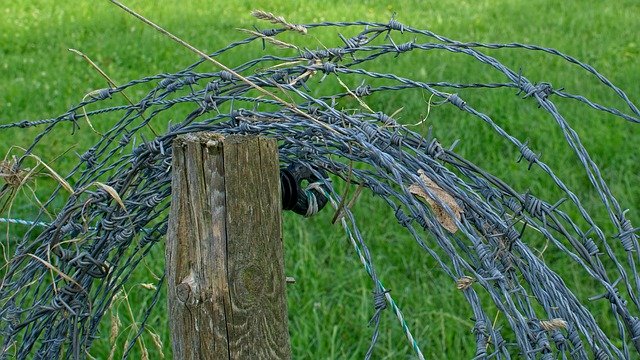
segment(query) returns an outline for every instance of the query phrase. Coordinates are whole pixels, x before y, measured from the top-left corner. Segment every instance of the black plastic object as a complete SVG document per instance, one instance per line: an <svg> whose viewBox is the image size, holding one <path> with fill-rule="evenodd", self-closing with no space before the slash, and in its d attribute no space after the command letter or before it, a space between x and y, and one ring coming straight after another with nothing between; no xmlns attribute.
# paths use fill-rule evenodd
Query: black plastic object
<svg viewBox="0 0 640 360"><path fill-rule="evenodd" d="M315 197L317 204L317 211L322 210L328 201L324 193L314 188L305 191L301 183L306 180L310 184L321 179L313 173L309 168L300 163L292 163L286 168L281 168L280 173L282 196L282 204L284 210L291 210L298 214L306 216L310 216L309 211L309 196L308 192L311 192ZM324 172L318 171L324 176Z"/></svg>

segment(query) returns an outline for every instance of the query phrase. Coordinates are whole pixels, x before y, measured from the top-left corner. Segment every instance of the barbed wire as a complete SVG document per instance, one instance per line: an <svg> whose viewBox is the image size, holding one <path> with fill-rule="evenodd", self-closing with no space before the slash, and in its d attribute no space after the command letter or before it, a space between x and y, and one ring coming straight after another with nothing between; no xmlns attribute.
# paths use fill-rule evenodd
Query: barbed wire
<svg viewBox="0 0 640 360"><path fill-rule="evenodd" d="M3 222L29 226L6 266L0 288L0 359L12 357L83 358L94 340L103 317L138 265L166 233L170 193L172 141L180 134L209 130L224 134L256 134L278 139L281 164L299 163L318 174L321 187L334 206L349 239L372 282L372 341L365 358L372 356L385 308L389 306L397 317L416 356L423 358L418 339L413 335L398 304L382 284L365 239L356 226L356 217L333 186L336 181L363 187L385 201L391 213L460 290L475 317L476 358L508 359L517 355L526 358L629 358L640 351L640 281L637 270L640 253L637 232L573 129L554 104L552 97L573 101L634 123L640 122L640 112L625 93L594 68L557 50L526 44L463 43L405 25L393 18L387 23L355 22L327 22L303 25L289 23L282 29L256 30L254 36L230 44L210 56L241 50L248 44L263 40L265 48L278 42L264 41L287 31L357 30L353 36L338 35L339 45L313 50L301 45L292 45L298 52L290 56L267 54L230 68L261 88L282 92L295 106L294 110L259 94L229 71L198 72L203 59L178 72L145 77L114 88L101 89L56 118L1 124L0 129L35 127L43 128L12 168L18 172L39 144L48 142L54 131L70 123L74 132L85 117L107 117L115 121L96 143L83 150L74 166L30 220L3 218ZM566 198L548 203L529 192L519 193L507 183L442 145L430 133L425 136L399 123L393 116L367 107L365 99L377 93L426 91L436 99L432 104L449 105L481 121L510 143L527 167L538 166ZM500 88L514 89L526 101L535 101L556 123L579 160L611 223L599 224L574 191L541 158L539 154L457 94L444 89L492 90ZM631 113L555 88L546 82L533 82L481 50L514 48L557 56L592 75L622 99ZM490 83L429 82L401 75L376 71L374 65L411 53L418 56L427 51L442 51L464 55L496 71L500 78ZM618 325L618 334L606 334L594 314L524 241L530 227L596 282L603 293L590 300L606 299ZM143 130L177 107L190 109L180 122L167 124L167 130L154 137ZM110 106L104 103L126 89L153 86L134 104ZM124 352L126 357L141 334L161 291L163 276L136 333ZM495 326L482 299L490 299L510 327ZM345 87L337 92L319 85L326 78L337 78ZM340 102L355 99L362 106L345 110ZM409 42L395 43L393 37L414 36ZM62 182L74 183L73 193L67 194ZM579 212L582 219L573 218L561 208ZM349 90L342 80L361 85ZM45 221L47 212L55 212L55 219ZM12 187L7 182L1 193Z"/></svg>

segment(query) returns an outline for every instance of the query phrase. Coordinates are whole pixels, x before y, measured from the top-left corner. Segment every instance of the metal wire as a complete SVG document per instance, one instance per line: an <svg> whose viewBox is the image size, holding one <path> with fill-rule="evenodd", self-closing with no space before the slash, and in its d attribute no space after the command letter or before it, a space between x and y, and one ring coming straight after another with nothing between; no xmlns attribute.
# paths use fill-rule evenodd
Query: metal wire
<svg viewBox="0 0 640 360"><path fill-rule="evenodd" d="M338 35L337 46L314 50L298 44L299 53L291 56L265 55L234 66L233 70L261 87L283 92L307 117L258 94L228 71L198 72L202 60L176 73L150 76L113 88L101 89L57 118L1 124L0 129L42 127L16 165L17 170L38 145L52 139L54 129L76 129L83 116L113 118L113 125L97 142L80 154L76 165L64 178L74 184L75 192L67 196L59 186L31 220L1 220L30 227L16 247L0 286L0 358L82 358L96 336L99 325L116 294L145 256L166 235L170 192L172 142L179 134L211 130L223 134L258 134L278 139L282 165L299 162L332 175L323 185L337 210L348 238L371 280L373 335L366 357L372 356L386 306L392 309L417 357L423 358L418 339L412 334L399 307L382 283L365 240L357 228L355 216L342 202L332 183L342 181L361 186L383 199L425 255L431 256L458 287L475 315L476 358L629 358L640 351L640 282L637 269L640 253L637 232L574 131L552 101L575 101L633 123L640 123L640 112L625 93L589 65L553 49L524 44L461 43L426 30L415 29L393 19L388 23L351 22L298 25L310 32L336 29L355 33L350 37ZM582 218L576 220L560 209L561 201L545 201L530 193L520 194L505 182L442 145L434 138L414 132L390 115L365 108L343 110L340 101L355 97L360 101L380 93L417 91L428 92L440 104L478 119L507 141L528 167L538 166L565 195L564 209L573 208ZM596 223L591 211L528 143L515 137L461 96L443 89L475 89L482 92L499 88L516 88L524 101L533 101L554 120L582 165L609 218L609 223ZM614 92L629 108L630 113L552 87L548 82L534 83L482 50L507 48L544 52L578 66ZM410 53L418 56L436 50L464 55L494 70L499 78L492 83L460 83L436 82L376 71L376 65ZM618 325L618 334L605 333L595 315L535 253L517 227L520 222L533 229L597 284L602 293L590 300L607 300ZM212 53L242 52L247 45L292 29L269 29ZM144 131L149 123L157 124L179 107L190 111L157 137ZM132 105L107 105L107 101L126 89L154 87ZM330 92L312 77L318 72L322 79L337 77L359 86L348 91ZM503 328L495 327L481 299L489 299L510 326ZM126 348L128 355L158 300L159 289L147 309L139 331ZM551 329L543 319L561 319L564 326ZM53 274L39 259L49 259L61 272ZM392 37L411 35L413 40L397 44ZM45 210L55 210L56 218L45 222ZM117 191L119 202L109 190Z"/></svg>

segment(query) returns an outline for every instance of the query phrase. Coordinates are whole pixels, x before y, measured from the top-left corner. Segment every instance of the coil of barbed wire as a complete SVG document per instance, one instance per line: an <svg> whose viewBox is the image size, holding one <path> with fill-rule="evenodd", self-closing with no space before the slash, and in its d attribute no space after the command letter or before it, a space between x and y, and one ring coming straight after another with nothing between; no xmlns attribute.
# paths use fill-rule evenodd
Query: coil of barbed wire
<svg viewBox="0 0 640 360"><path fill-rule="evenodd" d="M387 23L358 22L291 24L277 17L278 28L249 31L249 38L234 42L210 56L241 50L250 43L264 41L265 54L241 64L229 64L232 71L204 71L205 58L176 73L152 75L114 88L101 89L57 118L1 124L0 129L35 127L41 131L16 164L16 169L55 129L80 127L85 116L103 116L114 120L113 126L91 147L78 152L77 164L64 178L74 180L74 189L50 223L41 211L16 248L0 289L0 327L3 349L14 347L17 358L46 354L52 358L71 357L90 346L114 296L149 251L165 236L171 188L171 142L180 134L210 130L223 134L258 134L278 139L280 159L291 193L302 194L286 204L302 215L311 216L328 203L341 212L339 219L371 280L373 293L371 313L375 328L367 358L374 352L382 311L391 307L417 356L423 358L419 345L388 289L383 287L353 212L346 206L334 183L348 181L383 199L426 256L432 256L465 297L474 315L477 356L505 359L520 353L529 358L626 358L640 350L640 304L637 278L638 228L634 228L575 133L552 101L557 97L582 103L586 109L610 113L632 123L640 123L640 112L625 93L590 66L556 50L525 44L463 43L400 23L395 17ZM550 202L515 190L509 184L467 160L432 136L401 124L393 115L370 109L365 100L378 92L422 91L434 97L434 102L478 119L513 145L514 160L540 167L565 195L563 200ZM512 135L454 91L458 88L485 91L496 88L511 88L527 101L535 102L559 124L571 148L577 154L610 217L616 238L603 232L577 196L528 143ZM596 77L629 107L623 111L553 87L548 82L533 82L483 51L507 48L541 51L581 67L587 75ZM497 71L501 78L495 83L432 82L375 71L375 63L410 53L422 54L430 50L461 54ZM608 301L619 325L619 334L606 334L589 310L521 238L524 227L533 228L600 285L604 293L596 299ZM314 49L277 39L284 32L308 33L331 29L340 31L332 47ZM107 102L127 89L151 85L145 95L130 104L111 105ZM495 327L478 293L482 291L505 317L510 328ZM187 106L190 112L178 121L163 124L164 130L149 136L148 126L156 128L177 105ZM52 260L73 282L57 288L69 280L57 275L55 284L42 280L51 273L35 258ZM329 78L338 78L343 86L339 92L326 93L319 84ZM578 223L559 208L563 201L577 208L582 217ZM276 46L294 49L296 55L286 56L269 52ZM45 208L64 195L60 186L44 204ZM158 299L158 289L141 322L142 328ZM303 173L311 186L302 189L294 173ZM356 100L358 109L344 109L341 101ZM256 87L283 95L275 98L256 91ZM394 37L409 35L414 39L396 44ZM614 250L620 248L629 256L621 259ZM61 349L71 337L70 352ZM70 239L83 239L71 247ZM3 350L0 359L12 356ZM605 267L603 258L615 267ZM96 190L96 182L107 185Z"/></svg>

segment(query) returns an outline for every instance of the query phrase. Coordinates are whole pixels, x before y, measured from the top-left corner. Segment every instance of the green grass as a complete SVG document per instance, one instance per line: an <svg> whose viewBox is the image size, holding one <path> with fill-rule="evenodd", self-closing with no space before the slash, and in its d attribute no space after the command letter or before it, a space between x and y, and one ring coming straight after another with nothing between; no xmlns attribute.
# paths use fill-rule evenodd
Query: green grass
<svg viewBox="0 0 640 360"><path fill-rule="evenodd" d="M244 36L233 29L258 23L248 13L255 8L272 11L295 22L363 20L386 22L394 11L401 22L465 41L534 43L558 49L592 64L640 104L639 45L637 33L640 4L636 1L472 1L404 2L388 6L372 1L355 2L219 1L160 2L127 0L127 4L204 51L212 51ZM194 55L128 16L107 1L80 2L35 0L27 2L5 2L0 8L4 19L0 24L0 122L53 117L65 111L92 90L107 87L103 79L67 48L75 48L87 54L118 83L162 72L174 72L195 61ZM312 220L286 214L284 219L285 263L287 275L297 278L297 284L288 286L290 331L294 358L360 359L366 351L372 331L366 324L373 313L371 284L339 225L329 226L333 213L327 210ZM354 209L364 236L370 244L379 275L403 311L427 358L470 358L475 350L471 315L463 297L435 263L399 228L391 211L366 193ZM501 126L521 139L531 138L530 144L592 210L598 221L606 221L585 175L554 122L531 101L520 100L511 89L459 92L469 104L492 116ZM637 149L640 133L638 126L570 102L557 100L558 106L579 135L622 205L630 209L629 218L638 227L640 196L640 154ZM457 150L467 158L503 178L523 193L529 188L540 197L554 203L561 195L536 167L528 172L525 164L516 164L517 152L478 120L445 106L432 109L428 121L444 145L461 138ZM535 82L544 81L624 110L624 104L595 80L571 65L539 53L506 50L488 52ZM484 81L502 78L460 55L432 52L389 59L376 70L399 73L429 81ZM160 243L127 287L133 318L122 300L113 307L123 323L115 345L109 341L110 320L106 317L101 334L90 353L97 358L107 358L113 346L117 359L152 292L138 284L155 282L151 273L160 274L164 264L164 247ZM410 359L414 356L391 312L385 311L374 359ZM426 115L426 103L420 94L407 97L392 93L368 99L370 107L390 113L402 106L401 121L413 124ZM598 292L567 259L551 251L543 255L552 268L565 276L566 282L583 301ZM75 137L64 131L35 151L49 161L75 144L89 144L97 138L85 126ZM149 322L149 328L160 336L165 357L170 355L164 294ZM27 146L39 129L0 131L0 154L5 154L12 145ZM609 334L616 334L605 303L588 304ZM308 42L310 49L322 44L337 44L336 32L295 40ZM26 201L14 205L15 215L30 216L35 205ZM151 358L158 358L159 352L149 332L143 338ZM70 156L53 164L63 174L76 159ZM40 180L37 194L43 197L50 191L53 181ZM239 59L223 55L220 60L229 65L237 64ZM158 122L155 128L166 129L166 125ZM101 129L109 124L93 124ZM135 358L141 356L136 345Z"/></svg>

